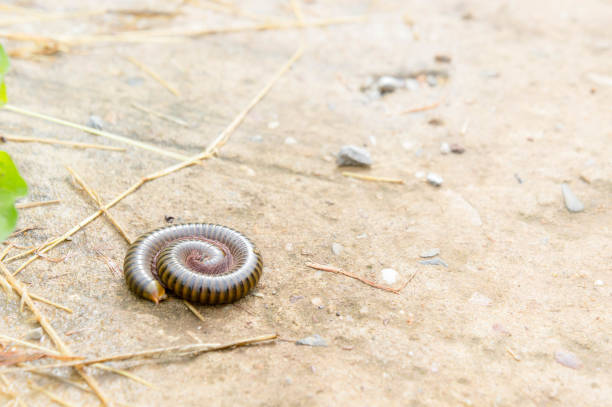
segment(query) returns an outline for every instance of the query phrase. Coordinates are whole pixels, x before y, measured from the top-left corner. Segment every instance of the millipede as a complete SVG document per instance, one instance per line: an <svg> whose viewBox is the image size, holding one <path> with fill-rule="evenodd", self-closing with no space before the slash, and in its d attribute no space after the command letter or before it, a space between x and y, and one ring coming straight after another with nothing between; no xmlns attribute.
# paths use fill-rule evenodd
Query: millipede
<svg viewBox="0 0 612 407"><path fill-rule="evenodd" d="M261 255L253 243L241 233L226 226L203 223L191 223L162 227L142 235L132 243L127 252L124 262L124 273L128 287L136 294L157 304L167 298L166 289L188 301L206 304L220 304L233 302L243 297L254 288L261 276L263 265Z"/></svg>

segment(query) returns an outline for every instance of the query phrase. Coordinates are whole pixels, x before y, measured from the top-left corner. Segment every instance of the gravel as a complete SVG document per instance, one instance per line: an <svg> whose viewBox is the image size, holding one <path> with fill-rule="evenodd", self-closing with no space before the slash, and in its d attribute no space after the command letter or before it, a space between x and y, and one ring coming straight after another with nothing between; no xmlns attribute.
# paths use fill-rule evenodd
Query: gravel
<svg viewBox="0 0 612 407"><path fill-rule="evenodd" d="M584 210L584 206L580 200L573 193L568 185L564 183L562 186L562 192L567 210L570 212L575 213L580 212Z"/></svg>
<svg viewBox="0 0 612 407"><path fill-rule="evenodd" d="M426 178L428 183L436 187L440 187L441 186L443 182L443 178L439 175L435 173L428 173Z"/></svg>
<svg viewBox="0 0 612 407"><path fill-rule="evenodd" d="M353 145L347 145L342 147L337 156L337 166L361 166L368 167L372 164L372 160L369 152L363 148L358 147Z"/></svg>
<svg viewBox="0 0 612 407"><path fill-rule="evenodd" d="M458 144L455 143L450 145L450 151L453 153L458 154L462 154L465 152L465 148L462 146Z"/></svg>
<svg viewBox="0 0 612 407"><path fill-rule="evenodd" d="M423 258L428 258L437 256L440 252L440 249L438 248L431 248L433 249L428 249L422 252L421 251L420 257Z"/></svg>
<svg viewBox="0 0 612 407"><path fill-rule="evenodd" d="M560 364L566 367L573 369L579 369L582 367L582 363L578 357L574 354L568 351L562 350L557 350L554 355L555 360Z"/></svg>
<svg viewBox="0 0 612 407"><path fill-rule="evenodd" d="M405 88L406 84L405 80L398 78L390 76L383 76L378 79L375 86L381 95L388 93L394 92L396 90L400 88Z"/></svg>
<svg viewBox="0 0 612 407"><path fill-rule="evenodd" d="M427 265L441 265L445 267L448 267L448 264L441 259L436 257L436 258L424 260L419 261L420 264Z"/></svg>
<svg viewBox="0 0 612 407"><path fill-rule="evenodd" d="M390 268L386 268L381 270L381 272L382 280L387 284L391 285L397 282L398 276L398 274L396 270Z"/></svg>
<svg viewBox="0 0 612 407"><path fill-rule="evenodd" d="M100 130L102 130L104 126L104 122L103 121L100 117L95 115L91 115L86 125L89 127L94 128Z"/></svg>
<svg viewBox="0 0 612 407"><path fill-rule="evenodd" d="M449 144L445 142L440 144L440 153L444 155L448 154L451 152L451 148Z"/></svg>
<svg viewBox="0 0 612 407"><path fill-rule="evenodd" d="M340 255L343 249L343 247L341 244L334 242L332 245L331 249L333 254L336 255Z"/></svg>
<svg viewBox="0 0 612 407"><path fill-rule="evenodd" d="M326 341L319 335L318 334L314 334L314 335L303 338L297 341L296 342L297 345L301 345L317 347L324 347L328 346Z"/></svg>

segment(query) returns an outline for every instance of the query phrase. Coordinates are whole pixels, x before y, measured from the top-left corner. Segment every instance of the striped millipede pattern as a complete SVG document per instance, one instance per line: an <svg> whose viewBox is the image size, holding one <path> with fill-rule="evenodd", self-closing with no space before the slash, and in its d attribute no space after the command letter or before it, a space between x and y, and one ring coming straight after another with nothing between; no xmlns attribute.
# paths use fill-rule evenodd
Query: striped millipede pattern
<svg viewBox="0 0 612 407"><path fill-rule="evenodd" d="M142 235L129 247L124 262L124 273L128 287L136 294L157 303L167 297L166 288L178 296L189 301L206 304L219 304L233 302L245 296L257 283L262 273L263 264L260 253L251 241L239 232L225 226L200 223L191 223L163 227Z"/></svg>

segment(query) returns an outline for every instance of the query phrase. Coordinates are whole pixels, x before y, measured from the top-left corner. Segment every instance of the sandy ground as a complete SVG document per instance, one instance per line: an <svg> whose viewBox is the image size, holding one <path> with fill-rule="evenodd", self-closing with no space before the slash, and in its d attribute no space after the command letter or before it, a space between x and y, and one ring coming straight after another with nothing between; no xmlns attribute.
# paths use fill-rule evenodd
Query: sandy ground
<svg viewBox="0 0 612 407"><path fill-rule="evenodd" d="M98 44L74 47L67 53L35 59L15 59L7 80L11 104L85 125L92 114L102 117L106 130L187 155L198 153L225 127L304 41L306 53L249 115L215 159L147 184L110 211L133 237L165 224L165 217L230 225L252 238L262 251L266 271L256 291L233 306L198 307L207 322L201 322L176 298L156 306L129 293L122 278L111 273L97 251L121 265L127 244L105 219L99 218L49 254L53 257L67 256L63 262L36 261L18 276L34 291L75 309L72 314L41 306L74 354L94 356L203 341L219 343L278 331L282 341L168 363L133 366L129 371L154 384L154 389L109 373L91 370L110 399L134 406L454 405L495 406L612 406L612 268L612 120L612 3L603 0L569 1L299 1L307 18L368 14L368 22L322 28L219 35L168 43ZM97 210L88 197L73 184L65 166L70 165L108 202L142 177L178 161L130 146L124 153L9 142L1 147L11 154L31 188L27 201L61 199L60 205L21 210L18 227L39 227L14 241L21 245L39 244L66 231ZM113 14L2 27L7 32L79 35L130 29L164 29L253 23L193 6L185 6L176 18L139 18ZM120 146L113 141L10 112L0 112L0 132ZM394 92L374 101L360 90L371 75L408 75L423 69L446 71L449 80ZM5 375L30 406L50 404L49 398L26 387L28 378L77 405L96 405L95 397L65 384L20 372ZM346 143L367 147L375 164L363 174L402 178L404 186L344 178L333 156ZM394 268L399 274L396 287L411 279L399 295L372 288L350 278L306 268L307 261L331 264L383 284L381 269ZM14 298L0 301L0 332L20 338L37 326ZM253 13L293 18L287 1L235 2ZM150 67L179 90L176 97L126 59L129 54ZM561 194L561 184L566 182L585 205L583 213L568 213ZM165 2L115 2L90 7L174 9ZM190 127L182 127L133 108L132 102L184 119ZM419 264L421 252L437 247L448 267ZM318 333L329 344L325 347L298 346L292 341ZM431 171L443 176L444 184L437 189L418 176ZM443 142L463 145L464 154L440 154ZM57 10L83 10L83 2L61 1ZM416 113L399 112L437 103L439 107ZM451 63L435 62L435 55L449 55ZM340 255L331 252L333 242L344 246ZM2 40L8 50L24 45ZM36 8L36 2L13 2L17 5ZM53 373L75 378L67 369ZM53 347L46 335L40 343ZM22 260L9 264L13 271Z"/></svg>

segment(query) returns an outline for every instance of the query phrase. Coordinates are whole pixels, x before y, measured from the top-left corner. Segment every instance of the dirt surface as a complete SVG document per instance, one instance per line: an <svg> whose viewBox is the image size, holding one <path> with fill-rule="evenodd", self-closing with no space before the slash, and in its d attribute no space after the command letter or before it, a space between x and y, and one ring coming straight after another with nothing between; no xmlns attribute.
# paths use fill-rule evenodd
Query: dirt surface
<svg viewBox="0 0 612 407"><path fill-rule="evenodd" d="M366 22L309 29L227 34L166 42L87 44L50 57L15 59L6 80L13 105L85 125L92 114L102 118L106 130L186 155L198 154L223 130L303 42L305 54L248 116L216 158L146 184L110 210L132 237L166 224L165 219L226 224L248 235L262 251L266 270L255 293L230 306L198 306L206 321L201 323L177 298L156 306L129 293L123 278L110 272L99 252L121 265L128 245L106 219L99 218L48 254L66 259L58 263L38 259L18 276L30 290L73 308L73 314L40 305L73 353L92 357L195 342L223 342L275 332L284 340L169 363L132 366L129 371L154 384L153 389L112 373L90 370L110 399L133 406L422 405L527 406L612 405L612 320L612 230L612 62L612 5L606 1L347 1L298 1L307 19L367 14ZM178 162L171 158L11 112L0 111L0 133L53 138L126 147L126 152L75 149L53 145L4 143L31 187L27 201L61 199L60 205L21 210L18 227L38 227L13 241L22 245L38 245L65 232L97 210L88 197L71 180L65 166L71 166L108 202L144 176ZM168 29L255 24L250 20L184 4L176 17L137 18L115 14L7 26L3 31L76 36L139 29ZM96 405L98 399L64 383L20 372L5 375L30 406L50 404L49 398L26 387L28 378L77 405ZM347 143L368 148L375 165L359 173L404 179L403 186L344 178L333 157ZM410 76L423 71L442 71L433 87L421 76L416 89L400 89L375 100L360 90L370 76ZM330 264L383 284L381 270L392 267L399 275L395 288L410 280L399 295L369 287L353 279L307 268L307 261ZM37 326L14 298L0 301L0 332L20 338ZM288 1L235 2L252 13L293 18ZM177 9L165 2L117 2L103 4L114 9ZM582 213L568 213L560 192L566 182L586 207ZM177 97L126 59L128 55L145 64L178 89ZM186 120L186 128L135 109L133 103ZM421 264L420 253L434 247L448 266ZM297 346L294 340L319 334L327 347ZM464 154L440 154L441 143L462 145ZM83 10L83 1L61 1L56 10ZM445 180L440 188L428 184L422 176L433 171ZM439 103L437 107L414 113L400 112ZM55 369L53 373L77 379L70 370ZM2 40L9 51L24 44ZM435 55L449 56L450 63L436 62ZM331 252L333 242L344 247L338 255ZM37 8L35 1L12 4ZM40 344L54 347L46 335ZM8 264L14 271L23 260Z"/></svg>

